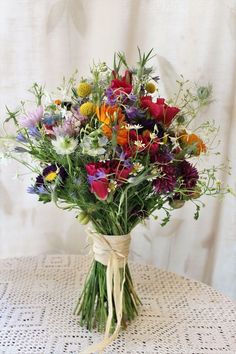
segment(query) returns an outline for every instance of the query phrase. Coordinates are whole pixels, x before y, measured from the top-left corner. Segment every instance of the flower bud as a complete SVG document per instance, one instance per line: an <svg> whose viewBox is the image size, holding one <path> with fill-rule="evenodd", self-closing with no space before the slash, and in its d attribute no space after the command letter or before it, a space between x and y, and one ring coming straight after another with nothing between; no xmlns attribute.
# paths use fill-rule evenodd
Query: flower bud
<svg viewBox="0 0 236 354"><path fill-rule="evenodd" d="M184 205L185 201L177 199L173 199L169 201L169 205L173 208L175 209L179 209L180 208Z"/></svg>
<svg viewBox="0 0 236 354"><path fill-rule="evenodd" d="M81 213L76 216L78 217L76 217L79 222L83 225L89 224L87 223L91 220L90 219L87 213L83 211Z"/></svg>

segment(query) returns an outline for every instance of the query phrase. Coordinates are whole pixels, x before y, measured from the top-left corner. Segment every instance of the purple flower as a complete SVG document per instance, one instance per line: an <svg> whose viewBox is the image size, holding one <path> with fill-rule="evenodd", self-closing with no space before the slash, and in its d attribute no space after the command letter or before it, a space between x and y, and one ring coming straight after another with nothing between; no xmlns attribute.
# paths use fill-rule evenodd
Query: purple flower
<svg viewBox="0 0 236 354"><path fill-rule="evenodd" d="M36 187L32 185L28 187L27 188L27 192L30 194L37 194L36 191Z"/></svg>
<svg viewBox="0 0 236 354"><path fill-rule="evenodd" d="M29 127L29 135L35 138L40 138L41 136L41 134L38 128L36 127Z"/></svg>
<svg viewBox="0 0 236 354"><path fill-rule="evenodd" d="M181 162L178 167L178 174L182 179L182 185L184 188L192 190L196 185L197 182L199 178L199 175L197 169L187 161L185 160Z"/></svg>
<svg viewBox="0 0 236 354"><path fill-rule="evenodd" d="M128 118L131 119L135 118L137 116L138 112L138 108L137 108L133 106L129 107L126 107L125 110L126 113Z"/></svg>
<svg viewBox="0 0 236 354"><path fill-rule="evenodd" d="M35 111L31 112L30 111L27 115L20 118L19 122L22 127L27 128L34 127L42 120L43 116L43 108L42 106L38 106Z"/></svg>
<svg viewBox="0 0 236 354"><path fill-rule="evenodd" d="M18 133L17 137L16 135L16 140L19 142L26 143L27 141L24 135L20 132L21 133Z"/></svg>
<svg viewBox="0 0 236 354"><path fill-rule="evenodd" d="M116 103L116 96L115 96L113 91L112 88L109 87L105 92L105 93L107 97L107 104L111 106L115 105Z"/></svg>
<svg viewBox="0 0 236 354"><path fill-rule="evenodd" d="M30 194L39 194L37 195L44 194L50 194L50 192L45 188L46 187L42 185L38 186L34 185L34 186L32 185L27 188L27 192Z"/></svg>
<svg viewBox="0 0 236 354"><path fill-rule="evenodd" d="M130 103L134 103L137 99L137 96L133 94L129 94L128 97L128 98L130 102Z"/></svg>

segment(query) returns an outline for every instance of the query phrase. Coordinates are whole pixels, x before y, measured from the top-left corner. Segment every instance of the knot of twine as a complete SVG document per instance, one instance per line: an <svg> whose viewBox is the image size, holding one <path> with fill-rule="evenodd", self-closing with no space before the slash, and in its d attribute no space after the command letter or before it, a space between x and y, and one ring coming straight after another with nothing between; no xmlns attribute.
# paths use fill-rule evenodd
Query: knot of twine
<svg viewBox="0 0 236 354"><path fill-rule="evenodd" d="M107 296L108 300L108 315L104 338L100 343L96 343L85 350L80 354L91 354L95 352L102 353L105 348L114 340L116 339L120 331L123 308L123 294L125 278L125 268L127 261L131 239L130 234L117 236L103 235L94 232L90 232L93 242L94 259L102 264L107 266L106 273ZM114 301L117 323L114 332L110 335L113 313L113 299ZM121 275L121 271L122 269L122 278Z"/></svg>
<svg viewBox="0 0 236 354"><path fill-rule="evenodd" d="M116 258L117 261L120 268L124 267L124 262L127 263L127 259L129 254L129 250L131 239L130 234L118 236L102 235L97 234L93 234L93 247L94 259L99 262L107 266L111 257Z"/></svg>

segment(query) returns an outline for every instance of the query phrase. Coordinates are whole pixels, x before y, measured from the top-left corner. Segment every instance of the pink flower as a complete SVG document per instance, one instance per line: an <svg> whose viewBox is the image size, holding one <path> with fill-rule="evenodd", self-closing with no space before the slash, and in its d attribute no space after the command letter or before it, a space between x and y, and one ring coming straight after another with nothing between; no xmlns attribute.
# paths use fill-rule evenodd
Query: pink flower
<svg viewBox="0 0 236 354"><path fill-rule="evenodd" d="M30 113L29 111L27 115L20 118L19 122L22 127L26 128L30 128L34 127L42 120L43 116L43 108L42 106L38 106L35 111L31 112Z"/></svg>

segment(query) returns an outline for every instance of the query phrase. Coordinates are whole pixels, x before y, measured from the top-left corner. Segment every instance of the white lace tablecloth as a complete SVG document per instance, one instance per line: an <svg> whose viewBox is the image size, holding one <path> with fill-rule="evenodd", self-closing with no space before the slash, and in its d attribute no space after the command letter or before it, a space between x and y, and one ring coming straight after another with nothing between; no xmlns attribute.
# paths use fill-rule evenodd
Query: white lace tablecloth
<svg viewBox="0 0 236 354"><path fill-rule="evenodd" d="M63 256L52 255L46 256L0 260L0 354L7 354L21 353L26 354L77 354L83 349L102 338L101 334L95 332L91 333L79 326L77 317L72 314L77 299L81 291L83 282L88 270L90 259L84 256ZM138 293L142 301L143 305L140 309L139 317L129 325L128 330L120 333L119 338L110 345L105 352L111 354L128 353L145 354L236 354L236 308L231 301L213 289L205 285L147 265L131 264L131 269Z"/></svg>

